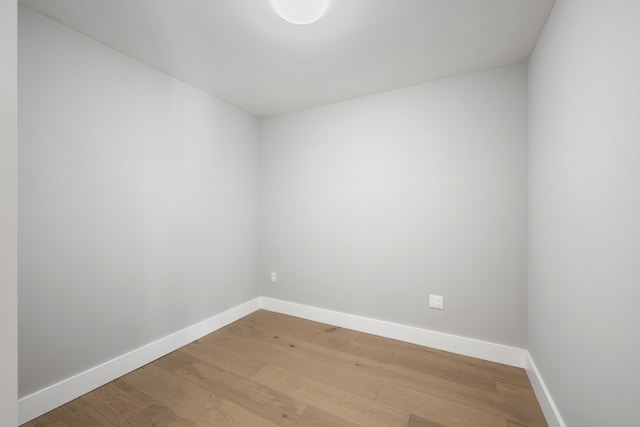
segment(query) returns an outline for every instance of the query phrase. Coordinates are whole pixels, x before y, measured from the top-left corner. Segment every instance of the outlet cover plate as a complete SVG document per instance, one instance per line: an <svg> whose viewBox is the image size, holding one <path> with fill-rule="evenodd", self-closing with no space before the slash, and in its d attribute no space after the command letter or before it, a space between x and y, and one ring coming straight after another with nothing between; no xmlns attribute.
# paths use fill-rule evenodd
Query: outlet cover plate
<svg viewBox="0 0 640 427"><path fill-rule="evenodd" d="M429 307L431 308L443 310L444 308L444 297L442 296L430 294L429 297Z"/></svg>

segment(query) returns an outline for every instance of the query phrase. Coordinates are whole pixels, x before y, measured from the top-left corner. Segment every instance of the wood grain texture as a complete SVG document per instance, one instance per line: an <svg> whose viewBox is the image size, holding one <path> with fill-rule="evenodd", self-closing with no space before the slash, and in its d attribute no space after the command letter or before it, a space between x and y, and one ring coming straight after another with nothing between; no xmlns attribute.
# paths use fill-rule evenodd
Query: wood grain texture
<svg viewBox="0 0 640 427"><path fill-rule="evenodd" d="M423 419L414 415L411 415L408 426L406 427L446 427L441 424L436 423L428 420Z"/></svg>
<svg viewBox="0 0 640 427"><path fill-rule="evenodd" d="M524 370L516 368L267 311L260 310L48 413L24 425L30 427L224 426L361 427L456 427L460 426L519 427L542 427L547 425Z"/></svg>

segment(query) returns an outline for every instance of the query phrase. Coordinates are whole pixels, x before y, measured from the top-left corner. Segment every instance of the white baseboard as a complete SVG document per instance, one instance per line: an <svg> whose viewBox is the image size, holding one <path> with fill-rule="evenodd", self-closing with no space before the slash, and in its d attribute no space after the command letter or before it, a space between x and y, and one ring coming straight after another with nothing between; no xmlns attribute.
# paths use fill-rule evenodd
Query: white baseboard
<svg viewBox="0 0 640 427"><path fill-rule="evenodd" d="M18 413L19 425L27 422L90 391L153 361L185 345L233 322L261 308L261 298L256 298L223 312L129 352L22 398L18 400Z"/></svg>
<svg viewBox="0 0 640 427"><path fill-rule="evenodd" d="M216 330L221 328L261 308L298 317L443 350L455 353L527 369L533 386L550 426L565 427L531 358L527 351L523 349L385 321L264 297L259 297L122 355L22 398L18 402L18 415L20 424L27 422L94 389L103 385ZM560 420L558 424L553 424L550 420Z"/></svg>
<svg viewBox="0 0 640 427"><path fill-rule="evenodd" d="M270 298L262 297L262 308L277 312L372 334L473 357L517 367L525 369L525 358L526 350L518 348L484 341L400 324L368 318Z"/></svg>
<svg viewBox="0 0 640 427"><path fill-rule="evenodd" d="M527 350L526 355L526 370L535 393L549 427L566 427L558 409L554 402L530 353Z"/></svg>

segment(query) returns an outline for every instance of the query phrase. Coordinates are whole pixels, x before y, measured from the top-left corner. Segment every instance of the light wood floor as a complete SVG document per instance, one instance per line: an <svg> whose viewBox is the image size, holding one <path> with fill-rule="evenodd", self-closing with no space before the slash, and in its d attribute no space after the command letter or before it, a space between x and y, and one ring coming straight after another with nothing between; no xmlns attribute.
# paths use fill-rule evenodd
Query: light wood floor
<svg viewBox="0 0 640 427"><path fill-rule="evenodd" d="M524 370L345 329L261 310L118 379L26 424L30 427L101 426L305 426L375 427L380 426L437 427L449 426L530 427L547 425Z"/></svg>

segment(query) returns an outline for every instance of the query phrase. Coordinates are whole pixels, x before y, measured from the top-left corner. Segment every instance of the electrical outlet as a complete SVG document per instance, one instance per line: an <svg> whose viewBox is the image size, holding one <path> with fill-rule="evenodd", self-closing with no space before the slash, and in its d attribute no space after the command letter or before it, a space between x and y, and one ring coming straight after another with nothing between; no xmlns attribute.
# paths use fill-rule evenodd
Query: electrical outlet
<svg viewBox="0 0 640 427"><path fill-rule="evenodd" d="M271 272L271 282L273 283L277 283L277 273L275 272Z"/></svg>
<svg viewBox="0 0 640 427"><path fill-rule="evenodd" d="M429 294L429 307L431 308L443 310L444 308L444 297L442 296Z"/></svg>

